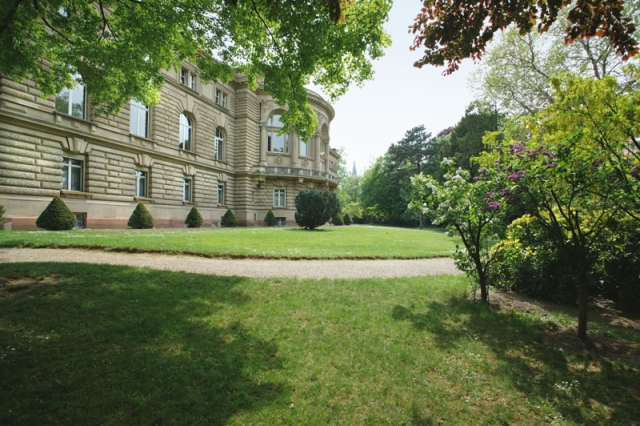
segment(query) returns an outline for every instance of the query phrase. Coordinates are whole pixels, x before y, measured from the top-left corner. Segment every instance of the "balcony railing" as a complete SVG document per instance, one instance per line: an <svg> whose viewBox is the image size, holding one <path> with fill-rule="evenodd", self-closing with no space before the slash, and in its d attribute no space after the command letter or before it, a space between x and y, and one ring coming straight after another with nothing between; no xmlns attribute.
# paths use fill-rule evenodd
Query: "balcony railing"
<svg viewBox="0 0 640 426"><path fill-rule="evenodd" d="M337 176L333 174L319 171L304 169L297 168L279 167L266 167L264 170L266 174L273 174L295 176L307 176L317 178L323 178L328 179L335 182L337 181Z"/></svg>

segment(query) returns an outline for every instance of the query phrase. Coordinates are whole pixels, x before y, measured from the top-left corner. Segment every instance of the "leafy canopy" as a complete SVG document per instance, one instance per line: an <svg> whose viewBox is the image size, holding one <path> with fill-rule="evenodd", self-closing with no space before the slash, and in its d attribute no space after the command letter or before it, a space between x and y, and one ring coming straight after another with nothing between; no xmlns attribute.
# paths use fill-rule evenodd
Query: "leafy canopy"
<svg viewBox="0 0 640 426"><path fill-rule="evenodd" d="M244 73L250 86L255 88L261 80L265 88L280 105L288 105L288 111L283 114L284 121L303 138L311 137L316 118L307 102L307 93L303 86L311 81L323 87L332 98L344 93L351 83L359 84L373 76L371 60L381 57L390 39L383 29L391 4L390 0L169 0L122 1L118 0L42 0L35 2L8 0L0 5L0 73L17 79L27 78L34 79L45 97L75 84L72 75L78 72L81 82L87 86L98 113L116 113L123 104L134 98L148 104L157 102L163 81L162 70L179 68L185 59L193 63L200 69L200 79L230 81L235 70Z"/></svg>
<svg viewBox="0 0 640 426"><path fill-rule="evenodd" d="M479 60L496 33L513 24L522 34L531 32L536 25L538 32L546 32L557 19L562 9L568 7L567 18L568 23L565 29L565 42L594 37L595 36L609 38L618 55L624 60L638 53L638 41L634 36L635 26L632 19L624 14L625 0L598 0L569 2L565 1L531 0L508 1L456 0L423 0L423 6L410 30L415 36L412 50L424 48L424 56L413 65L420 68L425 65L447 66L445 73L449 74L457 70L462 60L468 58Z"/></svg>

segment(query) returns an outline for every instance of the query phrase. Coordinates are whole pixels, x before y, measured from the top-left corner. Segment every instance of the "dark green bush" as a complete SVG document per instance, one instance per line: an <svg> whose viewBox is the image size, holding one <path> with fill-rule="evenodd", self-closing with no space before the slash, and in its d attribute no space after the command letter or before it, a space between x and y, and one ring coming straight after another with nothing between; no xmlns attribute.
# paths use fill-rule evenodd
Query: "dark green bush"
<svg viewBox="0 0 640 426"><path fill-rule="evenodd" d="M138 203L135 209L131 215L128 222L128 227L135 229L150 229L155 226L153 217L152 216L143 203Z"/></svg>
<svg viewBox="0 0 640 426"><path fill-rule="evenodd" d="M332 216L338 212L339 208L339 202L337 196L334 192L311 189L302 189L296 196L294 200L296 208L295 219L298 225L306 229L314 229L330 220Z"/></svg>
<svg viewBox="0 0 640 426"><path fill-rule="evenodd" d="M224 215L221 220L221 226L226 227L236 227L238 224L236 217L230 209L228 209Z"/></svg>
<svg viewBox="0 0 640 426"><path fill-rule="evenodd" d="M344 225L344 221L342 215L339 213L337 213L332 216L331 223L336 226L342 226Z"/></svg>
<svg viewBox="0 0 640 426"><path fill-rule="evenodd" d="M40 228L48 230L68 230L73 229L76 225L76 220L75 216L64 202L59 196L56 196L39 216L36 221L36 225Z"/></svg>
<svg viewBox="0 0 640 426"><path fill-rule="evenodd" d="M266 226L275 226L277 223L276 217L275 216L272 211L273 210L269 210L266 215L264 219L264 222Z"/></svg>
<svg viewBox="0 0 640 426"><path fill-rule="evenodd" d="M196 206L193 206L187 216L185 222L186 227L189 228L200 228L203 224L203 219Z"/></svg>
<svg viewBox="0 0 640 426"><path fill-rule="evenodd" d="M350 213L346 213L343 218L344 220L344 225L351 225L353 222L349 214Z"/></svg>
<svg viewBox="0 0 640 426"><path fill-rule="evenodd" d="M4 230L5 220L6 222L6 210L4 206L2 205L0 205L0 231L3 230Z"/></svg>

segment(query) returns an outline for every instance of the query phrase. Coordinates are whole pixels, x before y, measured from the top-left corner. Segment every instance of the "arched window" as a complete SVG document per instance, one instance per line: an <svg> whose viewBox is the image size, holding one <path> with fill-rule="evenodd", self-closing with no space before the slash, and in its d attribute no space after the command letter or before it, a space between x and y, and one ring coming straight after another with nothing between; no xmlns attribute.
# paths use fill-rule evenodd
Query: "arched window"
<svg viewBox="0 0 640 426"><path fill-rule="evenodd" d="M224 145L224 134L221 128L216 128L215 132L214 147L214 156L216 160L222 160L224 159L223 155Z"/></svg>
<svg viewBox="0 0 640 426"><path fill-rule="evenodd" d="M180 114L179 144L179 148L186 150L192 150L192 136L193 132L192 127L192 122L190 118L184 113Z"/></svg>
<svg viewBox="0 0 640 426"><path fill-rule="evenodd" d="M281 115L275 114L268 118L267 126L268 138L267 151L275 153L289 153L289 143L288 134L278 134L283 127L283 124L281 120Z"/></svg>

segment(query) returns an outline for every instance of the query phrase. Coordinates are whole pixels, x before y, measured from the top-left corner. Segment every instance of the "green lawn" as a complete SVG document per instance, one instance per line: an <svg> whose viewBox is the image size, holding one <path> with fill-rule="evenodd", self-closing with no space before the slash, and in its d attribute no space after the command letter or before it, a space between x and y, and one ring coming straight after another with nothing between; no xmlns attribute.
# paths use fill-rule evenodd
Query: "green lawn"
<svg viewBox="0 0 640 426"><path fill-rule="evenodd" d="M555 341L565 324L574 327L573 319L561 316L545 317L489 310L463 298L467 283L465 276L445 276L416 279L370 280L312 280L231 278L101 265L61 264L0 264L0 425L312 425L446 425L632 425L640 420L640 368L637 362L638 334L596 327L591 328L621 347L619 358L606 357ZM570 341L573 330L563 338Z"/></svg>
<svg viewBox="0 0 640 426"><path fill-rule="evenodd" d="M306 231L296 228L230 228L210 230L167 230L103 232L97 231L12 231L0 232L0 247L101 247L106 249L140 251L163 251L173 253L193 253L210 256L257 257L305 259L358 258L425 258L449 256L454 252L456 239L447 237L442 229L434 228L425 230L367 226L326 227L313 231Z"/></svg>

